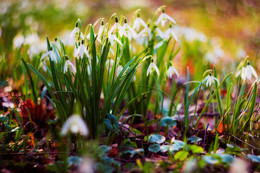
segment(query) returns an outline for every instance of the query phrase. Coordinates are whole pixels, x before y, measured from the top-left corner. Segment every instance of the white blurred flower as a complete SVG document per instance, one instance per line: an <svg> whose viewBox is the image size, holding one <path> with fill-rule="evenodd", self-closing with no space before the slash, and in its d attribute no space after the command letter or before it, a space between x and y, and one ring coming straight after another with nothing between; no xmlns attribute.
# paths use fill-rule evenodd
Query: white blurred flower
<svg viewBox="0 0 260 173"><path fill-rule="evenodd" d="M179 77L179 74L177 70L172 66L171 65L167 71L167 77L171 79L174 73L178 76L176 77Z"/></svg>
<svg viewBox="0 0 260 173"><path fill-rule="evenodd" d="M24 43L27 44L31 45L34 44L38 44L40 40L38 35L35 33L31 33L33 34L28 34L30 35L26 36Z"/></svg>
<svg viewBox="0 0 260 173"><path fill-rule="evenodd" d="M176 21L168 15L167 15L164 10L163 8L162 13L158 18L156 24L157 26L160 22L162 26L166 26L165 25L167 19L171 21L172 23L176 24Z"/></svg>
<svg viewBox="0 0 260 173"><path fill-rule="evenodd" d="M57 59L56 55L52 49L52 47L49 51L44 54L43 55L40 60L42 61L44 59L49 56L53 62L54 61L56 64L58 62Z"/></svg>
<svg viewBox="0 0 260 173"><path fill-rule="evenodd" d="M249 62L248 65L246 67L242 67L242 69L241 69L236 73L236 77L240 76L240 74L243 81L244 83L246 80L250 80L252 79L252 75L256 78L258 78L258 76L255 70L250 64Z"/></svg>
<svg viewBox="0 0 260 173"><path fill-rule="evenodd" d="M242 59L246 57L247 55L246 51L243 49L238 49L236 54L237 58Z"/></svg>
<svg viewBox="0 0 260 173"><path fill-rule="evenodd" d="M66 121L63 126L61 130L61 135L64 136L70 132L74 133L75 134L79 133L83 136L87 136L89 133L87 126L84 121L80 116L81 115L75 114L74 114L70 116Z"/></svg>
<svg viewBox="0 0 260 173"><path fill-rule="evenodd" d="M68 60L66 60L64 67L64 71L63 71L65 74L68 70L69 69L75 74L76 73L76 69L74 65Z"/></svg>
<svg viewBox="0 0 260 173"><path fill-rule="evenodd" d="M206 54L205 57L206 59L210 61L210 62L214 64L218 63L219 59L224 56L224 52L223 49L218 46L215 47L217 48L215 48L211 51Z"/></svg>
<svg viewBox="0 0 260 173"><path fill-rule="evenodd" d="M81 173L94 173L94 165L95 165L93 160L91 158L85 157L80 163L79 167L78 168L78 172Z"/></svg>
<svg viewBox="0 0 260 173"><path fill-rule="evenodd" d="M144 21L140 16L138 13L136 20L135 18L133 25L133 30L139 31L140 29L140 27L141 25L146 28L147 26L147 25Z"/></svg>
<svg viewBox="0 0 260 173"><path fill-rule="evenodd" d="M123 69L124 68L120 65L118 65L116 72L116 73L118 77L120 73Z"/></svg>
<svg viewBox="0 0 260 173"><path fill-rule="evenodd" d="M108 59L106 62L106 67L109 72L112 68L114 63L114 60L112 59Z"/></svg>
<svg viewBox="0 0 260 173"><path fill-rule="evenodd" d="M112 47L115 43L116 42L122 46L123 46L122 42L117 38L117 36L112 33L107 35L109 36L108 37Z"/></svg>
<svg viewBox="0 0 260 173"><path fill-rule="evenodd" d="M236 158L232 163L229 168L228 172L231 173L247 173L249 172L248 167L248 163L245 161L239 158Z"/></svg>
<svg viewBox="0 0 260 173"><path fill-rule="evenodd" d="M214 80L218 83L219 83L218 79L212 76L212 74L209 74L208 76L204 78L203 83L206 82L206 87L210 86L208 87L210 87L214 81Z"/></svg>
<svg viewBox="0 0 260 173"><path fill-rule="evenodd" d="M152 61L147 70L147 76L153 72L154 70L156 72L159 77L159 70L155 63Z"/></svg>
<svg viewBox="0 0 260 173"><path fill-rule="evenodd" d="M70 36L71 32L69 30L65 30L67 31L64 31L60 38L64 45L67 46L73 46L74 45L74 41L71 41Z"/></svg>
<svg viewBox="0 0 260 173"><path fill-rule="evenodd" d="M207 42L207 38L205 34L201 32L196 31L194 28L185 27L175 26L176 33L180 36L180 35L184 36L185 40L189 42L193 42L193 41L197 40L201 42Z"/></svg>
<svg viewBox="0 0 260 173"><path fill-rule="evenodd" d="M39 42L41 43L35 44L30 45L30 46L27 52L29 56L30 59L32 59L34 55L37 55L41 52L45 50L46 50L46 43L43 41Z"/></svg>
<svg viewBox="0 0 260 173"><path fill-rule="evenodd" d="M13 40L13 44L14 48L20 48L24 42L24 40L25 40L23 35L19 34L18 35L17 34Z"/></svg>

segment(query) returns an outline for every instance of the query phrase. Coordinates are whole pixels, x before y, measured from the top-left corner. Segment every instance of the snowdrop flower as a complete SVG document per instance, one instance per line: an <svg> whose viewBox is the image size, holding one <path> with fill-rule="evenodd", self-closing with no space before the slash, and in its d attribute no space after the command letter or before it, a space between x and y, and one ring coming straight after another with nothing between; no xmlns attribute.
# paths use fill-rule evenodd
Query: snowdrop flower
<svg viewBox="0 0 260 173"><path fill-rule="evenodd" d="M246 67L242 67L242 69L241 69L236 73L236 77L238 77L240 74L243 81L244 83L247 79L250 80L252 79L252 75L256 78L258 78L258 76L255 70L250 64L250 63L249 61Z"/></svg>
<svg viewBox="0 0 260 173"><path fill-rule="evenodd" d="M97 41L98 40L101 44L101 39L103 34L106 30L103 19L101 22L101 25L98 31Z"/></svg>
<svg viewBox="0 0 260 173"><path fill-rule="evenodd" d="M57 46L60 51L61 49L60 43L59 43L57 38L55 38L55 41L53 43Z"/></svg>
<svg viewBox="0 0 260 173"><path fill-rule="evenodd" d="M210 86L208 87L210 87L214 81L214 80L218 83L219 83L218 79L212 76L211 72L207 77L204 78L203 82L206 82L206 87Z"/></svg>
<svg viewBox="0 0 260 173"><path fill-rule="evenodd" d="M123 46L122 42L115 36L117 35L115 35L112 33L108 35L109 40L111 44L112 47L115 43L115 41L122 46Z"/></svg>
<svg viewBox="0 0 260 173"><path fill-rule="evenodd" d="M123 69L123 68L120 64L117 68L116 73L118 77L120 73Z"/></svg>
<svg viewBox="0 0 260 173"><path fill-rule="evenodd" d="M156 30L161 38L164 40L166 40L170 38L172 35L176 41L179 42L179 40L173 28L172 29L172 25L170 25L168 29L164 32L163 32L158 28L156 28Z"/></svg>
<svg viewBox="0 0 260 173"><path fill-rule="evenodd" d="M49 51L44 54L43 55L40 60L42 60L47 57L49 56L53 62L54 61L56 64L58 62L57 59L56 55L52 49L52 46Z"/></svg>
<svg viewBox="0 0 260 173"><path fill-rule="evenodd" d="M177 70L172 66L171 65L167 71L167 77L171 79L172 79L173 74L175 73L177 76L178 78L179 76L179 74Z"/></svg>
<svg viewBox="0 0 260 173"><path fill-rule="evenodd" d="M84 36L82 32L80 32L80 30L78 26L78 22L77 22L75 27L72 31L70 35L70 40L74 40L75 38L75 36L79 35L79 31L80 33L80 37L83 38L84 38Z"/></svg>
<svg viewBox="0 0 260 173"><path fill-rule="evenodd" d="M64 71L63 71L65 74L68 70L69 69L75 74L76 73L76 69L74 65L67 59L64 66Z"/></svg>
<svg viewBox="0 0 260 173"><path fill-rule="evenodd" d="M140 16L140 13L137 13L137 17L134 22L133 25L133 30L139 31L140 30L140 26L143 25L146 29L147 25L144 21Z"/></svg>
<svg viewBox="0 0 260 173"><path fill-rule="evenodd" d="M155 63L154 64L153 59L147 70L147 76L153 72L155 69L155 71L159 77L159 70Z"/></svg>
<svg viewBox="0 0 260 173"><path fill-rule="evenodd" d="M90 60L90 56L89 53L87 49L84 45L84 40L82 40L78 48L77 49L75 45L74 52L74 56L76 57L80 57L82 59L84 56L85 53L86 55Z"/></svg>
<svg viewBox="0 0 260 173"><path fill-rule="evenodd" d="M171 24L167 30L166 30L165 34L167 39L171 37L172 35L176 41L179 42L179 40Z"/></svg>
<svg viewBox="0 0 260 173"><path fill-rule="evenodd" d="M166 26L165 25L167 19L171 21L172 23L176 24L176 21L168 15L166 14L164 8L162 9L162 13L157 20L156 24L157 26L160 22L162 26Z"/></svg>
<svg viewBox="0 0 260 173"><path fill-rule="evenodd" d="M120 25L117 17L115 17L115 23L111 28L108 33L110 36L111 34L111 33L119 31L119 33L122 33L122 26Z"/></svg>
<svg viewBox="0 0 260 173"><path fill-rule="evenodd" d="M24 40L24 36L19 34L20 35L16 35L13 41L13 44L14 48L20 48L24 42L25 38Z"/></svg>
<svg viewBox="0 0 260 173"><path fill-rule="evenodd" d="M144 28L136 37L137 38L144 37L142 36L148 37L148 40L151 40L153 35L150 28L149 29L149 24L148 27Z"/></svg>
<svg viewBox="0 0 260 173"><path fill-rule="evenodd" d="M64 136L70 131L75 134L79 133L84 136L87 136L89 133L87 126L84 121L80 116L81 115L75 114L74 114L70 116L66 121L63 126L61 130L61 135Z"/></svg>
<svg viewBox="0 0 260 173"><path fill-rule="evenodd" d="M128 24L127 21L126 17L124 20L124 24L122 28L122 32L120 33L122 37L124 34L124 36L129 38L129 40L132 40L132 38L135 38L137 34Z"/></svg>

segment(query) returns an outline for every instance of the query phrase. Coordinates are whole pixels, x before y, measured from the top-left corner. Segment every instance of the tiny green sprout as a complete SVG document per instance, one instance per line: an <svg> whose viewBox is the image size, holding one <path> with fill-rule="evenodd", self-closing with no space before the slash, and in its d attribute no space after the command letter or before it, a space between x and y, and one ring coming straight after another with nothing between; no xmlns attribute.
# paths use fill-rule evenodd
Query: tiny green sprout
<svg viewBox="0 0 260 173"><path fill-rule="evenodd" d="M104 24L104 20L101 20L101 24L103 27Z"/></svg>
<svg viewBox="0 0 260 173"><path fill-rule="evenodd" d="M125 17L124 19L124 23L127 23L127 19Z"/></svg>
<svg viewBox="0 0 260 173"><path fill-rule="evenodd" d="M55 38L55 42L58 40L56 36Z"/></svg>
<svg viewBox="0 0 260 173"><path fill-rule="evenodd" d="M170 22L169 27L170 28L172 28L172 24Z"/></svg>

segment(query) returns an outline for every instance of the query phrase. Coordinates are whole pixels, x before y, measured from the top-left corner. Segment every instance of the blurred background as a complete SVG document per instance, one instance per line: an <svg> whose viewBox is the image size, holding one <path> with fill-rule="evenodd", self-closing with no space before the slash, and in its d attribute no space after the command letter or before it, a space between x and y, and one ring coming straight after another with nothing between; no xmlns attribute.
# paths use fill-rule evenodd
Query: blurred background
<svg viewBox="0 0 260 173"><path fill-rule="evenodd" d="M260 46L260 0L238 0L234 1L226 0L195 0L191 1L175 0L105 0L36 0L32 1L26 0L0 0L0 78L2 82L10 78L18 78L13 70L21 56L21 54L16 53L26 51L29 59L46 50L45 36L48 35L52 42L58 36L63 41L65 45L71 45L68 41L68 37L75 24L75 22L79 17L85 27L88 23L93 23L98 19L104 17L106 22L112 14L123 15L127 17L130 22L133 19L135 10L141 9L141 17L146 20L153 15L157 8L166 4L166 13L173 17L177 22L175 29L182 42L182 48L177 58L175 66L183 73L185 73L187 64L196 79L196 69L201 67L201 63L205 64L205 69L214 65L221 64L221 68L228 68L230 71L235 69L237 64L249 54L250 60L255 63L254 66L259 73L260 65L259 60ZM25 45L26 49L20 46ZM231 63L231 66L224 65ZM201 77L201 73L197 74Z"/></svg>

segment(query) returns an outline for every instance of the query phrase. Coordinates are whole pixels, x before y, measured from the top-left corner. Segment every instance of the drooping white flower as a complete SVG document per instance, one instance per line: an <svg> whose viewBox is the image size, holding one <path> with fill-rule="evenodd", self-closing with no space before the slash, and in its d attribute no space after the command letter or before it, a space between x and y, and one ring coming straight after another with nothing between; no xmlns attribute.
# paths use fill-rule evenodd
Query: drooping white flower
<svg viewBox="0 0 260 173"><path fill-rule="evenodd" d="M133 26L133 30L139 31L140 29L140 27L141 25L146 28L147 26L147 25L142 18L141 18L139 13L138 12L137 17L134 21Z"/></svg>
<svg viewBox="0 0 260 173"><path fill-rule="evenodd" d="M145 28L138 34L137 33L136 39L144 37L147 37L149 41L150 40L151 40L153 35L150 28L149 27L149 26Z"/></svg>
<svg viewBox="0 0 260 173"><path fill-rule="evenodd" d="M84 56L85 53L88 59L89 58L90 60L90 56L88 51L85 45L84 46L84 42L83 39L78 48L75 46L74 51L74 56L76 57L80 57L82 59Z"/></svg>
<svg viewBox="0 0 260 173"><path fill-rule="evenodd" d="M160 22L162 26L166 26L165 25L167 19L171 21L172 23L176 24L176 21L168 15L165 13L164 9L162 9L162 13L158 18L156 24L157 26Z"/></svg>
<svg viewBox="0 0 260 173"><path fill-rule="evenodd" d="M250 64L248 61L248 65L246 67L242 67L242 69L241 69L236 73L236 77L240 76L240 74L243 81L244 83L246 80L250 80L252 79L252 75L256 78L258 78L258 76L255 70Z"/></svg>
<svg viewBox="0 0 260 173"><path fill-rule="evenodd" d="M115 33L118 31L120 33L122 33L122 27L119 22L117 16L115 19L115 23L111 28L108 33L108 35L112 35L110 34Z"/></svg>
<svg viewBox="0 0 260 173"><path fill-rule="evenodd" d="M155 63L152 61L147 70L147 76L153 72L154 70L156 72L159 77L159 70Z"/></svg>
<svg viewBox="0 0 260 173"><path fill-rule="evenodd" d="M70 116L66 121L63 126L61 130L61 135L64 136L70 132L74 133L75 134L79 133L83 136L87 136L89 133L87 126L84 121L80 116L81 115L75 114L74 114Z"/></svg>
<svg viewBox="0 0 260 173"><path fill-rule="evenodd" d="M98 31L97 41L98 40L101 44L101 39L103 34L106 30L103 19L101 22L101 25Z"/></svg>
<svg viewBox="0 0 260 173"><path fill-rule="evenodd" d="M172 66L171 65L167 71L167 77L171 79L174 73L178 76L176 77L179 77L179 74L177 70Z"/></svg>
<svg viewBox="0 0 260 173"><path fill-rule="evenodd" d="M165 34L167 39L172 36L173 36L174 39L178 42L179 42L179 40L172 26L170 24L170 27L166 30Z"/></svg>
<svg viewBox="0 0 260 173"><path fill-rule="evenodd" d="M116 42L122 46L123 46L122 42L119 40L115 34L111 33L112 34L108 34L108 37L112 47L115 43Z"/></svg>
<svg viewBox="0 0 260 173"><path fill-rule="evenodd" d="M123 36L128 37L129 40L133 40L131 39L134 38L138 35L137 34L129 25L128 26L127 19L124 20L124 26L123 24L122 29L120 34L121 36L125 35Z"/></svg>
<svg viewBox="0 0 260 173"><path fill-rule="evenodd" d="M58 62L57 59L56 55L52 49L51 47L50 50L44 54L43 55L40 60L42 60L49 56L53 62L54 61L56 64Z"/></svg>
<svg viewBox="0 0 260 173"><path fill-rule="evenodd" d="M76 69L74 65L68 60L66 60L64 67L64 71L63 71L65 74L68 70L69 69L75 74L76 73Z"/></svg>
<svg viewBox="0 0 260 173"><path fill-rule="evenodd" d="M70 40L75 41L75 37L79 35L80 33L80 38L83 39L84 37L83 33L81 32L80 31L79 26L78 28L78 23L76 23L76 25L74 29L72 31L70 35Z"/></svg>
<svg viewBox="0 0 260 173"><path fill-rule="evenodd" d="M206 87L210 86L208 87L210 87L214 81L214 80L218 82L216 83L219 83L218 79L213 76L211 75L213 74L209 74L208 76L204 78L203 83L206 82Z"/></svg>

